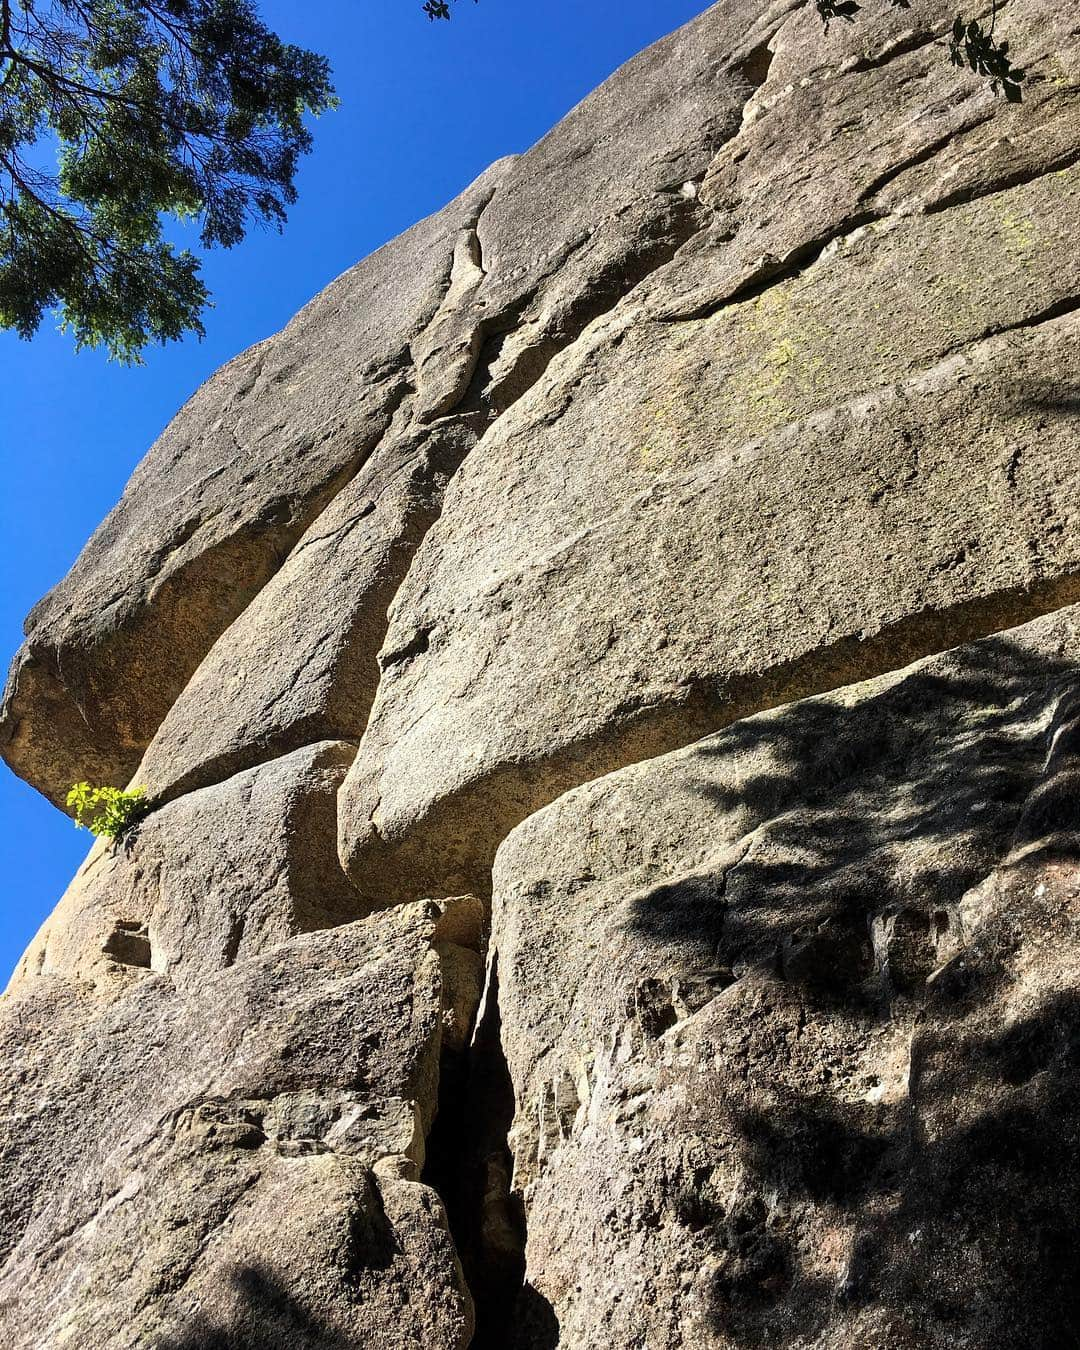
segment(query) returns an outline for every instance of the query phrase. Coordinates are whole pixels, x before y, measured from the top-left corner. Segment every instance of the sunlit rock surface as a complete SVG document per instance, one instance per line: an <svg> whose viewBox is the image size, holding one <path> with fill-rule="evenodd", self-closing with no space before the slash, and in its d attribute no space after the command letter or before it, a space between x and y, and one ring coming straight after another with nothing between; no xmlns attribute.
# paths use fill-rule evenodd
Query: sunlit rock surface
<svg viewBox="0 0 1080 1350"><path fill-rule="evenodd" d="M448 206L343 275L278 334L227 365L176 415L64 581L31 614L0 713L0 747L9 765L59 805L73 780L147 786L152 812L118 847L99 842L20 963L0 1004L0 1341L16 1350L428 1350L912 1349L1080 1344L1073 1235L1080 1219L1077 977L1080 882L1080 28L1060 0L1013 0L1000 19L1029 77L1017 106L944 59L952 6L920 0L823 29L812 5L722 2L620 70L527 154L500 161Z"/></svg>

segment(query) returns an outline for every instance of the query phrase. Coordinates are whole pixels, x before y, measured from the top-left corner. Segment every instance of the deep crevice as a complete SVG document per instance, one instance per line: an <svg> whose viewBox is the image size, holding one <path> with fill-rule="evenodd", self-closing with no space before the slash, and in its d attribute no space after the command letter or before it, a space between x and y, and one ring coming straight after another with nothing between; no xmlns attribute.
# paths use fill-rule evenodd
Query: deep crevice
<svg viewBox="0 0 1080 1350"><path fill-rule="evenodd" d="M442 1197L450 1228L475 1305L476 1329L469 1350L554 1350L558 1343L558 1326L549 1304L525 1283L525 1216L521 1197L512 1190L513 1162L508 1139L515 1112L514 1089L502 1043L497 954L491 956L484 995L472 1039L466 1053L443 1055L438 1112L427 1142L427 1161L421 1178Z"/></svg>
<svg viewBox="0 0 1080 1350"><path fill-rule="evenodd" d="M151 966L151 947L147 924L137 920L118 920L102 946L102 951L119 964L149 970Z"/></svg>
<svg viewBox="0 0 1080 1350"><path fill-rule="evenodd" d="M756 93L767 81L774 55L770 45L775 33L773 33L734 64L731 69L743 78Z"/></svg>

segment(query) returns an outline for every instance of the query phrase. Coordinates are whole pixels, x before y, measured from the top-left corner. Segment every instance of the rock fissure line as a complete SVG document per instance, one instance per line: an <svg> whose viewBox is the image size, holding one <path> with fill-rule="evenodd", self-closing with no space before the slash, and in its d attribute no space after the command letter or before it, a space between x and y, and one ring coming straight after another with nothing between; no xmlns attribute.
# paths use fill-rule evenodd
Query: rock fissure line
<svg viewBox="0 0 1080 1350"><path fill-rule="evenodd" d="M841 76L851 73L861 73L882 68L894 60L919 50L929 45L942 42L949 30L945 28L930 30L918 30L912 29L899 35L874 54L853 58L848 62L841 63L836 73Z"/></svg>
<svg viewBox="0 0 1080 1350"><path fill-rule="evenodd" d="M1054 157L1036 172L1018 169L1013 173L1006 173L989 185L960 189L954 194L947 194L941 198L926 205L925 214L929 216L941 213L1052 175L1063 174L1080 164L1080 152L1070 149Z"/></svg>
<svg viewBox="0 0 1080 1350"><path fill-rule="evenodd" d="M475 1027L466 1050L450 1067L446 1087L440 1086L440 1108L428 1141L428 1156L422 1178L442 1199L476 1312L476 1328L468 1350L505 1350L513 1341L525 1276L525 1218L520 1199L513 1191L514 1162L509 1139L514 1117L514 1091L502 1042L497 958L489 950L484 991Z"/></svg>
<svg viewBox="0 0 1080 1350"><path fill-rule="evenodd" d="M554 1347L1028 1344L1078 1331L1072 1251L1080 1173L1065 1144L1076 1135L1076 761L1080 727L1069 701L1080 643L1074 367L1080 287L1071 240L1080 217L1077 164L1072 38L1050 0L1015 0L1017 46L1042 45L1022 108L991 107L984 82L954 83L935 46L949 6L822 33L810 0L722 0L617 76L539 144L331 286L295 323L221 373L166 433L73 573L30 625L41 651L15 674L19 770L57 790L68 769L104 782L118 746L139 746L155 806L127 851L96 849L29 950L0 1009L0 1116L0 1337L15 1350L276 1344L418 1350L550 1350ZM140 689L199 661L164 720Z"/></svg>
<svg viewBox="0 0 1080 1350"><path fill-rule="evenodd" d="M490 406L494 415L484 431L489 429L542 380L556 358L575 345L590 325L610 313L644 282L672 260L681 247L705 228L694 199L681 199L672 230L653 250L647 250L639 262L619 261L617 274L608 288L603 280L575 307L566 330L519 350L510 368L496 377L491 372L508 339L517 334L536 292L525 298L509 312L484 317L478 329L483 346L478 354L475 379L462 398L464 408ZM560 266L575 252L586 247L592 236L586 236L570 249Z"/></svg>
<svg viewBox="0 0 1080 1350"><path fill-rule="evenodd" d="M973 119L948 130L919 149L883 171L859 193L859 202L868 202L906 172L930 162L944 149L962 139L973 131L986 124L993 116L993 109L984 111ZM931 214L934 208L927 206L924 213ZM973 101L975 97L973 93L968 101Z"/></svg>
<svg viewBox="0 0 1080 1350"><path fill-rule="evenodd" d="M1049 166L1014 171L976 188L960 190L937 201L926 203L918 214L898 210L866 210L852 213L826 232L791 249L782 257L766 254L750 272L727 289L722 297L713 297L689 309L660 309L649 316L658 323L675 325L707 320L724 311L756 300L773 288L798 278L820 262L831 247L840 246L865 229L888 222L905 220L909 214L937 215L1067 171L1080 161L1080 155L1071 149L1054 158ZM953 131L943 138L944 145L977 128L978 123ZM876 181L859 200L879 192L883 184ZM922 151L900 170L922 162Z"/></svg>
<svg viewBox="0 0 1080 1350"><path fill-rule="evenodd" d="M1009 334L1034 330L1075 313L1080 307L1080 292L1076 295L1063 297L1057 300L1038 313L1010 323L1005 323L989 327L976 339L945 349L945 359L974 352L981 344Z"/></svg>
<svg viewBox="0 0 1080 1350"><path fill-rule="evenodd" d="M752 302L773 288L798 278L819 262L829 247L845 241L857 232L886 219L889 214L869 210L846 217L842 223L824 233L788 251L783 258L767 254L720 298L714 298L688 310L662 310L651 316L659 323L673 325L707 320L727 309Z"/></svg>

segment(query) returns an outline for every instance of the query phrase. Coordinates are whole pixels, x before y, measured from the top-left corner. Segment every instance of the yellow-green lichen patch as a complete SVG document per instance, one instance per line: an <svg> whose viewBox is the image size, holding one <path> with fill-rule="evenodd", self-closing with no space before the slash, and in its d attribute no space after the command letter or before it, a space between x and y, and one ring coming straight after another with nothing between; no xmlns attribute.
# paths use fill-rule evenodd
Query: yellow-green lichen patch
<svg viewBox="0 0 1080 1350"><path fill-rule="evenodd" d="M693 325L697 359L706 347L711 357L707 397L712 432L748 440L851 396L900 379L945 353L1042 312L1059 289L1062 275L1080 272L1074 241L1080 222L1076 170L1065 170L932 216L892 219L830 247L807 271ZM701 390L694 389L690 401L701 400Z"/></svg>

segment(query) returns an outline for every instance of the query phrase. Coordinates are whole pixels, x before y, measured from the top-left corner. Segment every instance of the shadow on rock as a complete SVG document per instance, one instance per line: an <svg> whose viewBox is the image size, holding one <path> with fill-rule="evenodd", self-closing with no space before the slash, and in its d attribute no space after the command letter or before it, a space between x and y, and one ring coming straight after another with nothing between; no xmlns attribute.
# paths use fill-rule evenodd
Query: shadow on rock
<svg viewBox="0 0 1080 1350"><path fill-rule="evenodd" d="M229 1311L216 1314L198 1314L183 1331L156 1341L153 1350L355 1350L355 1342L336 1333L321 1320L305 1309L271 1272L257 1265L234 1268L229 1278L229 1291L222 1299Z"/></svg>
<svg viewBox="0 0 1080 1350"><path fill-rule="evenodd" d="M638 1018L647 1037L670 1033L695 1070L668 1073L694 1101L678 1124L688 1139L712 1141L672 1205L700 1254L710 1333L749 1345L777 1345L841 1331L848 1345L906 1347L1013 1344L1044 1348L1080 1345L1080 1256L1073 1237L1080 1200L1080 996L1070 984L1080 982L1080 721L1075 665L998 637L960 650L865 698L810 700L737 724L693 749L697 791L716 811L717 862L636 894L628 929L648 944L657 970L678 971L684 989L697 980L706 993L676 1014L670 996Z"/></svg>

